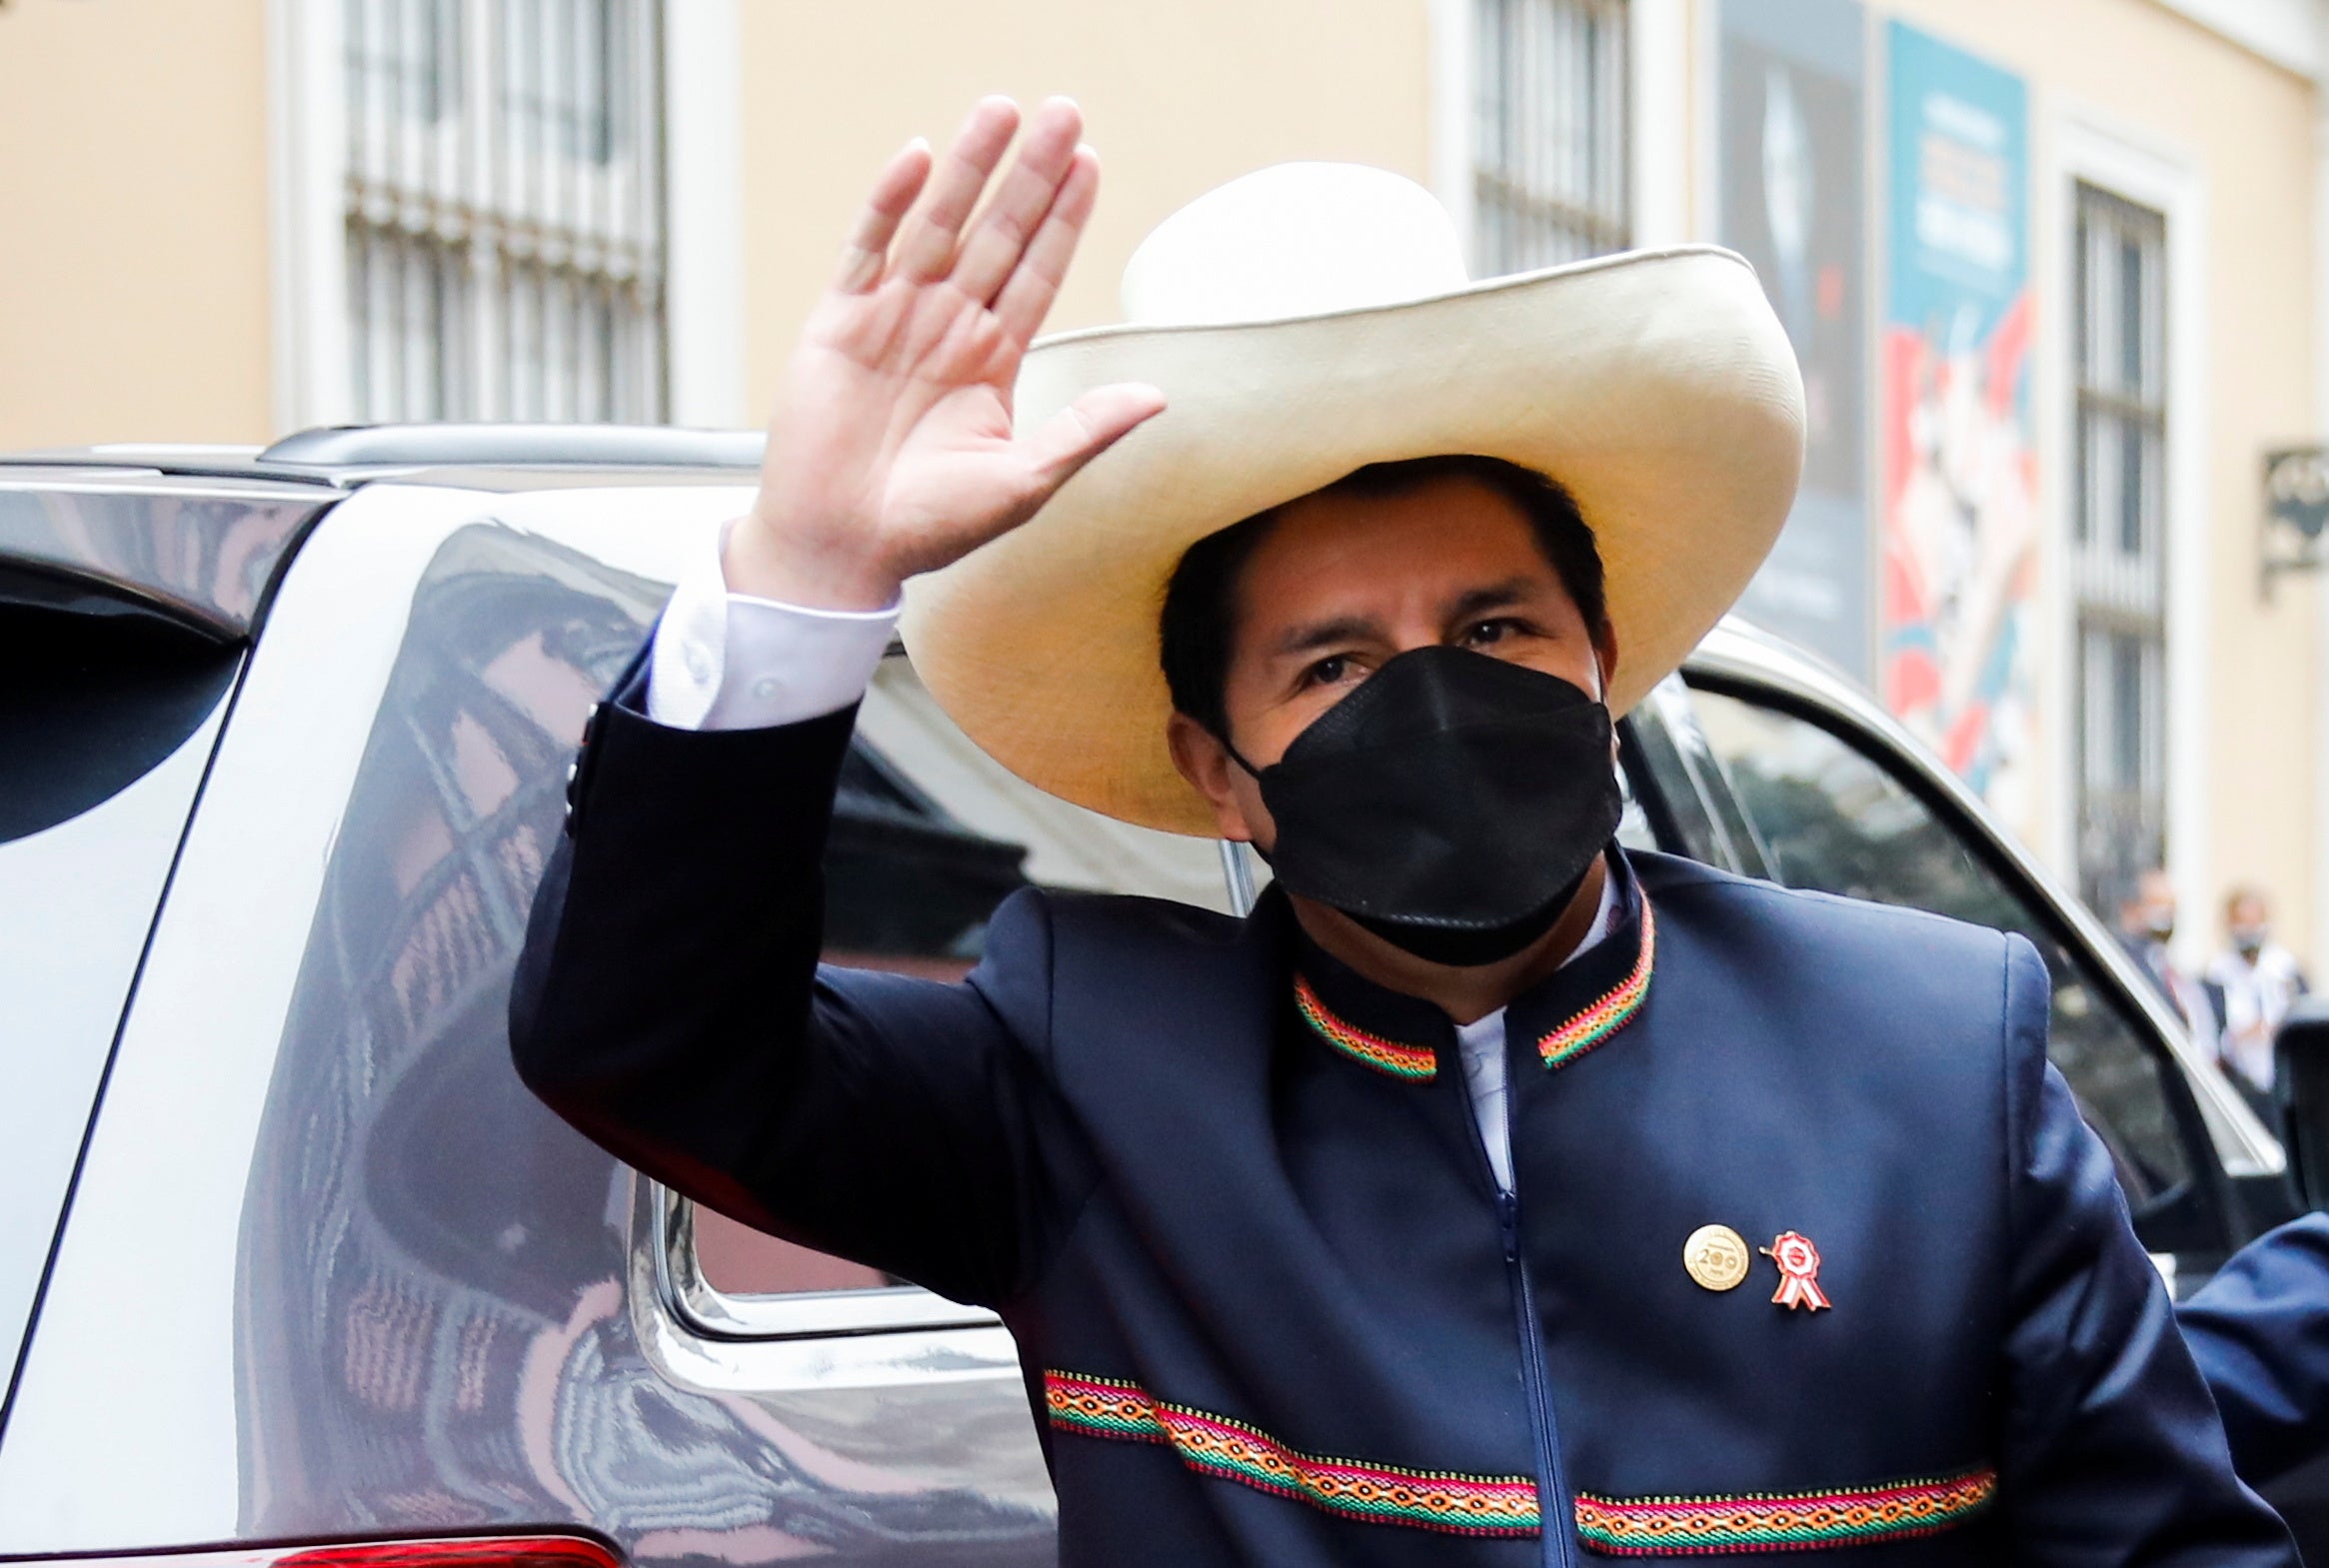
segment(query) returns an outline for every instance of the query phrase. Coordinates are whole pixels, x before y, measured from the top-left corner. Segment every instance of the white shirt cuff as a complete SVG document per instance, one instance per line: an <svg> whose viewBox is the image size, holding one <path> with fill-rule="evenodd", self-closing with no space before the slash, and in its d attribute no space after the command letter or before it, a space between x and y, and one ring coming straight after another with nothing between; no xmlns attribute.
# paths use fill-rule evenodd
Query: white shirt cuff
<svg viewBox="0 0 2329 1568"><path fill-rule="evenodd" d="M657 629L650 659L647 717L657 723L683 730L729 730L776 727L825 716L861 700L892 639L898 607L872 612L824 611L728 592L722 570L723 527L706 550L690 560Z"/></svg>

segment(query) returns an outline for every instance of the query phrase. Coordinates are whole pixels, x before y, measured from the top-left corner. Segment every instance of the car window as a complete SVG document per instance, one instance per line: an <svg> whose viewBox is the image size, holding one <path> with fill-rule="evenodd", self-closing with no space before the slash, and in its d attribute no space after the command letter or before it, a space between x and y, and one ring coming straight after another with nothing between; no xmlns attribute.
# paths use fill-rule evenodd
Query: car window
<svg viewBox="0 0 2329 1568"><path fill-rule="evenodd" d="M1016 779L980 751L937 707L902 656L885 661L861 712L858 737L842 770L826 863L825 962L953 980L967 973L982 953L988 919L1006 896L1030 884L1161 896L1225 909L1226 884L1216 843L1134 827L1068 804ZM701 1207L692 1216L697 1268L706 1284L725 1295L765 1295L876 1288L897 1283L878 1272L769 1237Z"/></svg>
<svg viewBox="0 0 2329 1568"><path fill-rule="evenodd" d="M8 1085L0 1104L0 1357L11 1359L23 1333L124 1005L240 660L240 649L65 580L0 566L0 660L19 675L0 697L0 1033Z"/></svg>
<svg viewBox="0 0 2329 1568"><path fill-rule="evenodd" d="M2147 1044L2141 1026L2112 1004L2110 988L2087 973L2080 959L2055 938L2046 922L1974 852L1950 825L1887 770L1832 732L1797 716L1702 688L1690 694L1697 726L1767 855L1772 876L1787 885L1921 908L2028 936L2045 959L2053 981L2050 1053L2118 1163L2122 1182L2137 1209L2169 1202L2185 1185L2192 1170L2163 1075L2169 1068Z"/></svg>

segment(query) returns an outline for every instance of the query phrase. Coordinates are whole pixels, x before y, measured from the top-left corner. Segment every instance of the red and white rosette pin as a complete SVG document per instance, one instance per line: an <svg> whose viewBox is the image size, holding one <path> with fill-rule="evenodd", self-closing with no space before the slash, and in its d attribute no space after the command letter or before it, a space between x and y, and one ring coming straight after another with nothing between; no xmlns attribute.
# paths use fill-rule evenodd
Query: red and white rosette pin
<svg viewBox="0 0 2329 1568"><path fill-rule="evenodd" d="M1779 1234L1771 1245L1759 1250L1773 1259L1781 1274L1781 1282L1772 1302L1786 1307L1816 1310L1830 1307L1831 1303L1816 1281L1821 1259L1817 1249L1807 1237L1791 1230Z"/></svg>

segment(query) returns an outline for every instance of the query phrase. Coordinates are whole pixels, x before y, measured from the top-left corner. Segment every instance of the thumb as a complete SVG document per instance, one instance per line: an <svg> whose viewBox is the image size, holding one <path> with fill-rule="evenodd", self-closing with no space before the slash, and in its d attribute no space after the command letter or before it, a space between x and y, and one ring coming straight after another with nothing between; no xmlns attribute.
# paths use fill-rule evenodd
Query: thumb
<svg viewBox="0 0 2329 1568"><path fill-rule="evenodd" d="M1159 388L1142 383L1123 383L1091 389L1020 442L1030 461L1035 503L1040 505L1092 460L1135 428L1165 409L1165 397Z"/></svg>

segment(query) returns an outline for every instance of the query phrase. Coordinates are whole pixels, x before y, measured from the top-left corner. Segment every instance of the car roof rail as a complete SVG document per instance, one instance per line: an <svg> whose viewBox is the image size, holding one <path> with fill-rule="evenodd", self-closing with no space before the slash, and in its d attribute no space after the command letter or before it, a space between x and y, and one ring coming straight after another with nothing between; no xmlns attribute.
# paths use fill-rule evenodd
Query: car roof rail
<svg viewBox="0 0 2329 1568"><path fill-rule="evenodd" d="M624 467L755 468L761 463L766 438L761 432L700 430L655 426L555 424L448 424L321 426L285 437L258 454L257 464L305 467L606 465Z"/></svg>

